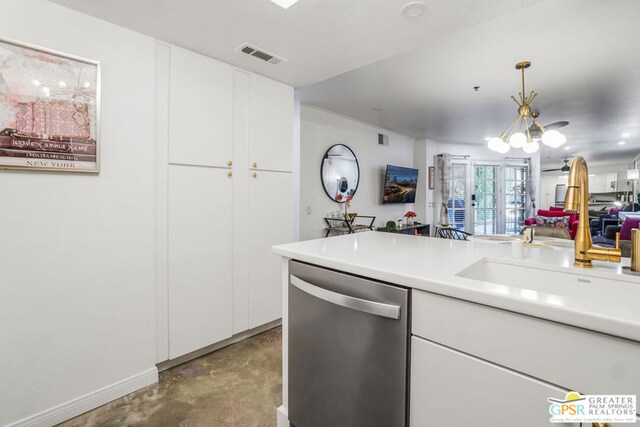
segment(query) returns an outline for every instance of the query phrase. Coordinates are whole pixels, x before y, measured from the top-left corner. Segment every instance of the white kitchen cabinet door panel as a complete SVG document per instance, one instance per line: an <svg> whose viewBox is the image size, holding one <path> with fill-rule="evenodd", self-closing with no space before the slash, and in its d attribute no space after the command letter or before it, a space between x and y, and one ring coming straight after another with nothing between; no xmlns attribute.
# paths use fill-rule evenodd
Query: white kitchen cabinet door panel
<svg viewBox="0 0 640 427"><path fill-rule="evenodd" d="M411 372L410 423L411 427L445 426L450 427L487 426L498 427L537 427L549 425L549 397L564 399L566 391L528 377L413 336L412 341ZM578 424L552 424L556 426L565 426L578 427Z"/></svg>
<svg viewBox="0 0 640 427"><path fill-rule="evenodd" d="M294 105L293 88L278 82L256 75L252 75L250 85L250 118L249 167L266 170L287 171L292 171L293 129Z"/></svg>
<svg viewBox="0 0 640 427"><path fill-rule="evenodd" d="M264 324L282 317L282 289L281 280L282 266L280 257L271 252L271 246L292 241L292 174L283 172L255 171L256 177L250 177L249 188L249 327L253 328Z"/></svg>
<svg viewBox="0 0 640 427"><path fill-rule="evenodd" d="M233 129L233 92L234 84L232 67L207 57L176 47L171 48L170 85L169 163L214 166L227 166L227 162L232 159Z"/></svg>
<svg viewBox="0 0 640 427"><path fill-rule="evenodd" d="M595 175L589 177L589 193L603 193L609 191L605 188L607 187L606 183L607 179L606 175Z"/></svg>
<svg viewBox="0 0 640 427"><path fill-rule="evenodd" d="M227 176L228 170L202 167L170 165L168 176L168 261L169 313L169 357L172 359L232 336L232 235L231 228L232 178Z"/></svg>

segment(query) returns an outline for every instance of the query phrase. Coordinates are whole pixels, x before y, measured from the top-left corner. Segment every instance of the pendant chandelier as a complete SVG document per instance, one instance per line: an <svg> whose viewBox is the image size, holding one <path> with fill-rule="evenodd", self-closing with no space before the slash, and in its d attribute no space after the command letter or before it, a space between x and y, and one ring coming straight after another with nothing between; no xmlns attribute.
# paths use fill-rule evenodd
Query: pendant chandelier
<svg viewBox="0 0 640 427"><path fill-rule="evenodd" d="M527 97L525 90L525 86L524 75L525 69L531 66L529 60L516 64L515 68L522 71L522 92L519 93L520 102L513 96L511 97L518 106L518 115L514 120L500 136L489 139L488 143L488 147L492 150L505 155L511 148L522 148L524 152L529 154L534 153L539 150L540 146L539 141L548 146L555 148L559 147L566 142L566 138L563 134L556 130L547 129L536 119L537 115L533 114L530 106L532 102L538 94L533 90ZM530 125L538 128L533 138ZM541 137L537 136L542 132Z"/></svg>

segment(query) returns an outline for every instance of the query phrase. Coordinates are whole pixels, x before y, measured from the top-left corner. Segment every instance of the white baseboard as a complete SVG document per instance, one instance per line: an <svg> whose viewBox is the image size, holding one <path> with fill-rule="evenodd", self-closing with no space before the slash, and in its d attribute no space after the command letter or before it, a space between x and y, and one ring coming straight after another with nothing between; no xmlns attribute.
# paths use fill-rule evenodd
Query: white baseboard
<svg viewBox="0 0 640 427"><path fill-rule="evenodd" d="M138 374L57 406L27 417L10 424L5 427L48 427L65 421L110 402L116 399L154 383L158 382L158 371L155 367Z"/></svg>
<svg viewBox="0 0 640 427"><path fill-rule="evenodd" d="M288 409L283 406L281 406L277 408L277 427L290 427L290 425L288 417Z"/></svg>

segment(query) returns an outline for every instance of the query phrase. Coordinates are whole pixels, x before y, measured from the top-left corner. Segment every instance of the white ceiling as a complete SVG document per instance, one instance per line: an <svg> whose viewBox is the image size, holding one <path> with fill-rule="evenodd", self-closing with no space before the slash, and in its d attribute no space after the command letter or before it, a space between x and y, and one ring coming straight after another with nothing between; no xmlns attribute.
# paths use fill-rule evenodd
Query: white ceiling
<svg viewBox="0 0 640 427"><path fill-rule="evenodd" d="M500 133L515 116L517 108L509 96L518 94L520 81L513 64L524 59L534 62L527 72L527 89L540 92L534 106L540 109L543 124L564 119L572 123L564 129L571 151L543 149L543 167L562 165L561 158L582 153L593 164L624 163L640 152L640 55L636 54L640 43L640 0L425 0L426 14L412 20L401 15L400 8L411 0L301 0L286 10L266 0L51 0L58 3L301 88L296 95L302 101L408 135L443 141L485 144L484 137ZM285 58L289 61L275 66L244 55L233 50L246 41ZM623 132L632 133L625 146L617 146Z"/></svg>
<svg viewBox="0 0 640 427"><path fill-rule="evenodd" d="M624 164L640 152L640 27L637 23L640 13L640 0L548 0L477 25L432 39L417 48L297 91L301 101L416 137L428 137L438 141L486 144L484 137L499 135L516 116L517 107L510 97L520 91L520 73L513 68L518 61L531 60L533 66L526 71L527 92L533 89L540 94L532 106L540 110L542 124L567 119L571 124L561 130L567 137L570 150L542 148L542 167L560 167L565 156L584 155L590 165ZM625 140L626 146L616 145L619 140ZM630 133L631 137L621 138L622 133ZM472 89L475 85L481 86L477 93Z"/></svg>
<svg viewBox="0 0 640 427"><path fill-rule="evenodd" d="M300 0L286 10L267 0L51 0L51 1L177 45L190 49L297 87L307 86L356 68L411 49L432 37L465 28L542 0L423 0L428 7L424 15L417 19L406 18L399 13L402 6L414 0ZM235 51L244 41L288 59L288 62L273 66Z"/></svg>

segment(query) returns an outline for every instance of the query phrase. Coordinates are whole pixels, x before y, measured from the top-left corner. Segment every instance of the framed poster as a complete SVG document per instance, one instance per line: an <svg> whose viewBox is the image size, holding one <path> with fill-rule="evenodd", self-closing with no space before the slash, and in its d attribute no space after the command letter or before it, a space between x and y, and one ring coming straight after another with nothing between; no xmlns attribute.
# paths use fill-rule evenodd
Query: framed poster
<svg viewBox="0 0 640 427"><path fill-rule="evenodd" d="M99 125L99 84L100 68L98 62L84 59L0 38L0 168L15 169L99 173Z"/></svg>

